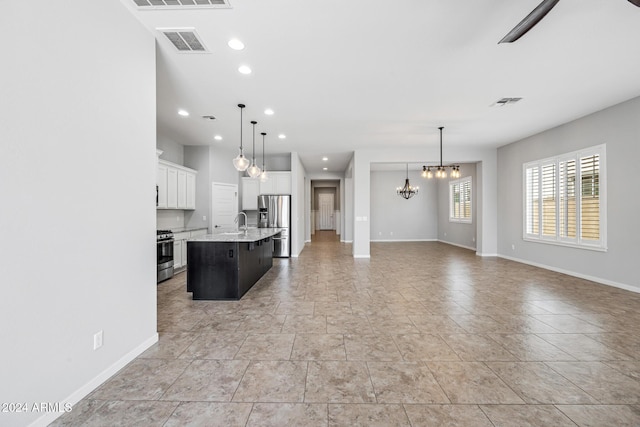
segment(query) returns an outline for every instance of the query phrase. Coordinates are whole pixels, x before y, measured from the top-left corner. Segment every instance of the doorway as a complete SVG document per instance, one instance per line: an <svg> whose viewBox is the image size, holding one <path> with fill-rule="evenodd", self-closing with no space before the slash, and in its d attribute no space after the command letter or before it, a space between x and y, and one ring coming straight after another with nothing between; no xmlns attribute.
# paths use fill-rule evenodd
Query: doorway
<svg viewBox="0 0 640 427"><path fill-rule="evenodd" d="M319 196L319 219L318 230L335 230L334 219L334 194L326 193L320 193Z"/></svg>

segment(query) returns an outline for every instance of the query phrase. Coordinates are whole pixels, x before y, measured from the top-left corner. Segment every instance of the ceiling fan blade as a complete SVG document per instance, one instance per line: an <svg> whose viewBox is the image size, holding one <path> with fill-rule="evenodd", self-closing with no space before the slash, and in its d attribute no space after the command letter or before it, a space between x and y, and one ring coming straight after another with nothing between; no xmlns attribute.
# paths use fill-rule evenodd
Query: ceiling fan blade
<svg viewBox="0 0 640 427"><path fill-rule="evenodd" d="M640 0L628 0L628 1L636 6L640 7Z"/></svg>
<svg viewBox="0 0 640 427"><path fill-rule="evenodd" d="M534 26L557 4L559 0L543 0L536 8L519 23L505 36L497 43L510 43L516 41L526 33ZM640 2L640 0L628 0L634 2Z"/></svg>

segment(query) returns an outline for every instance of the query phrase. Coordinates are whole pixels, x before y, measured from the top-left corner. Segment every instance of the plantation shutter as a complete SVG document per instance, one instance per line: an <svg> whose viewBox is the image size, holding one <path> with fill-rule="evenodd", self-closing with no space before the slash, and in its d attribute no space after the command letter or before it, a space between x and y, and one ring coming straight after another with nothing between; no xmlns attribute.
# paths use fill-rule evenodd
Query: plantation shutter
<svg viewBox="0 0 640 427"><path fill-rule="evenodd" d="M580 171L581 193L580 220L581 239L586 240L596 241L600 240L600 157L597 153L586 157L580 157Z"/></svg>
<svg viewBox="0 0 640 427"><path fill-rule="evenodd" d="M542 179L541 183L542 199L542 235L556 237L556 174L555 163L551 164L546 164L542 166Z"/></svg>
<svg viewBox="0 0 640 427"><path fill-rule="evenodd" d="M576 160L559 161L559 212L558 216L559 222L559 236L564 239L576 239L576 233Z"/></svg>
<svg viewBox="0 0 640 427"><path fill-rule="evenodd" d="M525 173L526 179L525 202L525 233L531 235L539 236L539 227L540 223L539 212L539 165L534 165L536 166L527 167Z"/></svg>

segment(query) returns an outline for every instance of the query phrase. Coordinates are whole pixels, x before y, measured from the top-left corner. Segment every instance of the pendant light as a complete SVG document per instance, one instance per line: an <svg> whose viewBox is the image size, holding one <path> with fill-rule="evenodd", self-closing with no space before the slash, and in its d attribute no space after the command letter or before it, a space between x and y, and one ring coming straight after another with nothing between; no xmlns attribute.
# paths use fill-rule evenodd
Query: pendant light
<svg viewBox="0 0 640 427"><path fill-rule="evenodd" d="M442 135L444 127L439 127L440 135L440 161L439 165L435 166L423 166L422 177L426 178L431 179L434 175L430 168L436 169L435 176L437 178L447 178L447 173L446 168L452 168L451 175L452 178L459 178L460 176L459 166L455 165L448 165L446 166L442 164Z"/></svg>
<svg viewBox="0 0 640 427"><path fill-rule="evenodd" d="M249 166L249 161L243 154L242 130L242 112L245 107L245 104L237 104L240 109L240 145L239 149L240 151L237 157L233 159L233 164L235 168L239 171L245 171Z"/></svg>
<svg viewBox="0 0 640 427"><path fill-rule="evenodd" d="M261 171L259 167L255 164L255 125L258 123L255 121L251 121L251 123L253 127L253 144L252 157L252 161L251 165L247 170L248 173L251 178L256 178L260 175Z"/></svg>
<svg viewBox="0 0 640 427"><path fill-rule="evenodd" d="M263 148L262 152L263 158L262 167L262 171L259 178L261 182L265 182L269 179L267 172L265 164L265 138L266 134L267 133L263 132L261 133L263 140Z"/></svg>
<svg viewBox="0 0 640 427"><path fill-rule="evenodd" d="M419 187L412 187L410 184L408 174L408 163L406 166L406 176L405 183L403 187L397 187L396 191L397 191L398 196L399 195L405 199L409 199L419 192Z"/></svg>

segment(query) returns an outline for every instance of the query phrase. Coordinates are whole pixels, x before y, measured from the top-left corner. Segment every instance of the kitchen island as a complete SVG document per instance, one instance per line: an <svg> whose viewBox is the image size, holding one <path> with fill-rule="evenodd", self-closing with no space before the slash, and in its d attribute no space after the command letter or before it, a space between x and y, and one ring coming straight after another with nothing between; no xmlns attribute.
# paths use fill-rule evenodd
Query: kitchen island
<svg viewBox="0 0 640 427"><path fill-rule="evenodd" d="M272 267L273 251L273 238L278 236L283 229L277 228L250 228L246 230L217 230L211 234L187 240L187 292L193 292L193 300L238 300Z"/></svg>

